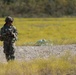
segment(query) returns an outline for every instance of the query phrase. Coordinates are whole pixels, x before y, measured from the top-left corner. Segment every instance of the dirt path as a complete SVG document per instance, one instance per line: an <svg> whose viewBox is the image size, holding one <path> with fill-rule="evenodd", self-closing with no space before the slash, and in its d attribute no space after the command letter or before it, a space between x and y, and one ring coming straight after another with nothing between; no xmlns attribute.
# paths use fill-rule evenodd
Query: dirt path
<svg viewBox="0 0 76 75"><path fill-rule="evenodd" d="M48 46L17 46L16 49L15 53L16 59L17 60L21 60L19 61L26 60L30 60L38 58L47 58L52 55L54 55L59 56L63 54L64 52L69 51L74 55L76 54L76 44L71 44L73 45L62 45ZM3 52L3 48L4 47L0 46L0 62L5 62L6 61L5 56Z"/></svg>

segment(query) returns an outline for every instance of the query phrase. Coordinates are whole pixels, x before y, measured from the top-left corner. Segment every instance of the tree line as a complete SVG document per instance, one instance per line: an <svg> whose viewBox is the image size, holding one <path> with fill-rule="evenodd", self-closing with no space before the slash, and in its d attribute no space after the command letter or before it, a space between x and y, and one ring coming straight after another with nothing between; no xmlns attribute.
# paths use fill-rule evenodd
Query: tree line
<svg viewBox="0 0 76 75"><path fill-rule="evenodd" d="M71 16L76 16L76 0L0 0L0 17L4 17L8 15L10 15L16 17L56 17Z"/></svg>

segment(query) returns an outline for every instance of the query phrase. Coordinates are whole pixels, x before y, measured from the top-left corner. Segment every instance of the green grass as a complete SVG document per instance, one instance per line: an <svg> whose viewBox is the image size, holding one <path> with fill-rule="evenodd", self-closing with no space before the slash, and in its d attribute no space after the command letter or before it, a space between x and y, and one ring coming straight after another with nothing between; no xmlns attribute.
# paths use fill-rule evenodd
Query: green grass
<svg viewBox="0 0 76 75"><path fill-rule="evenodd" d="M7 63L0 63L0 75L76 75L76 56L72 56L70 53L66 53L60 57L52 56L47 59L37 59L25 62L25 61L21 62L17 61L19 62L15 61L11 61Z"/></svg>
<svg viewBox="0 0 76 75"><path fill-rule="evenodd" d="M14 23L13 23L16 27L18 31L18 42L17 40L16 45L30 45L31 42L33 43L31 45L35 45L35 42L41 39L44 39L52 41L53 44L75 44L76 42L76 18L15 18ZM0 28L4 23L4 18L0 18Z"/></svg>

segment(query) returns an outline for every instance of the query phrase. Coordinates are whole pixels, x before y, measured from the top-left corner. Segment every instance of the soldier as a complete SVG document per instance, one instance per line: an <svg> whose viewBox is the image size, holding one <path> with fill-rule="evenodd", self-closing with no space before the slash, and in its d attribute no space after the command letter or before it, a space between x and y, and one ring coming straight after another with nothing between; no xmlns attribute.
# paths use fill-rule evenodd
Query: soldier
<svg viewBox="0 0 76 75"><path fill-rule="evenodd" d="M0 35L1 33L0 38L0 40L3 41L3 45L5 56L7 60L7 61L12 60L16 59L15 58L14 53L15 52L14 47L15 42L17 39L17 33L16 26L15 28L12 24L13 22L13 18L9 16L7 16L5 20L6 23L4 25L1 29Z"/></svg>

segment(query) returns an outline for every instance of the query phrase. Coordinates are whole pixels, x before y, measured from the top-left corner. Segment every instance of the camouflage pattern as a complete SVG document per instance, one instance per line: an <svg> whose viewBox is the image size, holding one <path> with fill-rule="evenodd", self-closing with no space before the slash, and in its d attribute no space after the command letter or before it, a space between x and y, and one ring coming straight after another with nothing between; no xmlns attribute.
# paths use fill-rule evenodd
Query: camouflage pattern
<svg viewBox="0 0 76 75"><path fill-rule="evenodd" d="M3 46L4 44L3 48L4 46L4 51L7 61L10 60L14 60L15 56L14 55L15 50L14 46L15 42L17 39L17 32L16 28L12 25L9 25L5 24L1 29L0 33L1 35L1 41L3 41Z"/></svg>

